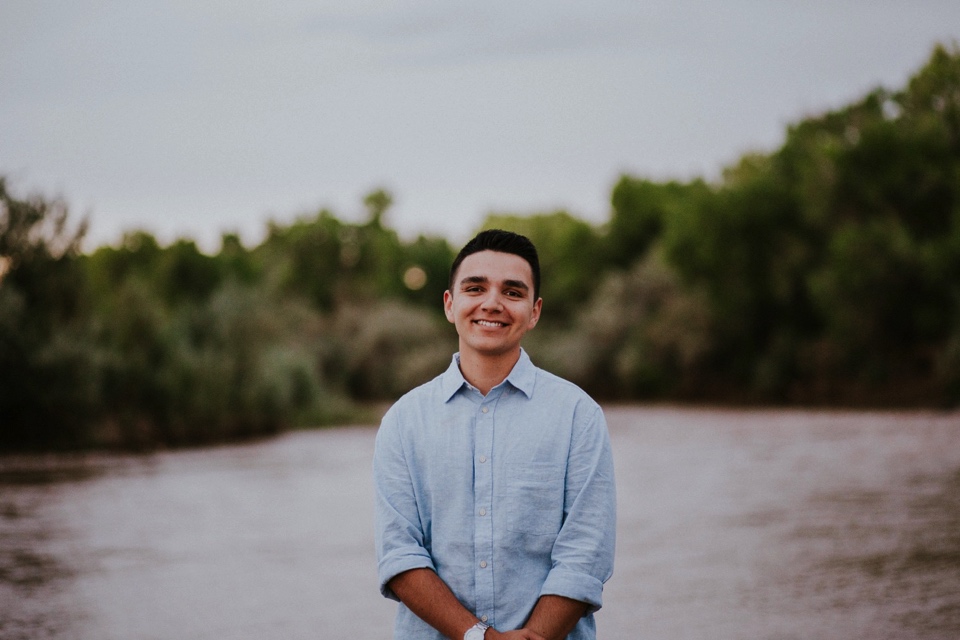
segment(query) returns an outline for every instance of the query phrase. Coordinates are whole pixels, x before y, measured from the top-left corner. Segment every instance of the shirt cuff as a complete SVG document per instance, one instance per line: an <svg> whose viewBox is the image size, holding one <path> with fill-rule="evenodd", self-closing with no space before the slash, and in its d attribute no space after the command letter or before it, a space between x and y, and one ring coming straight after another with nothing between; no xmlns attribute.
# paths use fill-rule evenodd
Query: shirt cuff
<svg viewBox="0 0 960 640"><path fill-rule="evenodd" d="M554 595L568 598L586 603L588 607L585 616L594 613L602 607L602 598L603 582L593 576L564 569L555 568L549 573L539 595Z"/></svg>
<svg viewBox="0 0 960 640"><path fill-rule="evenodd" d="M388 586L389 581L400 574L413 569L427 568L436 571L431 558L424 554L404 554L384 558L379 564L378 570L381 594L385 597L399 602L399 599Z"/></svg>

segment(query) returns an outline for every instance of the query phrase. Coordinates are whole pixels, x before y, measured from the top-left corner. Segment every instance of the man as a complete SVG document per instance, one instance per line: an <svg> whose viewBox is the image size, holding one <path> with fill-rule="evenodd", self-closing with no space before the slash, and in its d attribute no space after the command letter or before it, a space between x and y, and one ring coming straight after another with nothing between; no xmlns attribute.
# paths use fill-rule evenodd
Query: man
<svg viewBox="0 0 960 640"><path fill-rule="evenodd" d="M534 366L519 342L537 324L541 310L539 261L533 244L526 237L499 230L482 231L462 249L452 266L443 309L459 335L459 350L445 373L402 397L384 416L375 447L376 537L381 593L400 602L393 636L398 640L593 639L596 635L593 613L600 608L603 584L612 574L615 528L615 497L612 459L606 424L600 407L577 387Z"/></svg>

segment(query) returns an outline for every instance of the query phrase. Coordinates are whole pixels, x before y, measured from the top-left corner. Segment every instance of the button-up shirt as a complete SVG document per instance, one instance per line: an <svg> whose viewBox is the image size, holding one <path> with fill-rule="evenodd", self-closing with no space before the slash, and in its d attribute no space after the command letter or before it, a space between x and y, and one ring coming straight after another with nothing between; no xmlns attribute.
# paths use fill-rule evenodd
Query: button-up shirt
<svg viewBox="0 0 960 640"><path fill-rule="evenodd" d="M523 350L519 360L508 377L485 396L463 379L456 354L446 372L405 395L385 415L377 436L374 459L376 503L376 541L380 587L384 596L397 599L387 585L399 573L420 567L434 570L467 609L501 632L522 627L541 595L558 595L588 603L588 613L568 637L572 640L595 639L594 612L602 606L602 587L612 574L615 537L615 494L613 465L606 423L600 407L578 387L534 366ZM405 640L440 639L441 635L400 603L394 636Z"/></svg>

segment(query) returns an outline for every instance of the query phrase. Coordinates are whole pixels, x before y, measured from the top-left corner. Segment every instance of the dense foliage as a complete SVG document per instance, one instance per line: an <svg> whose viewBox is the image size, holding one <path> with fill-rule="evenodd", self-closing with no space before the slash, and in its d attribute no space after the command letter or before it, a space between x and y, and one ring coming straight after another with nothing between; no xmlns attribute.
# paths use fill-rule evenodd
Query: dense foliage
<svg viewBox="0 0 960 640"><path fill-rule="evenodd" d="M746 155L718 181L659 182L623 175L612 190L610 222L596 227L562 211L536 215L491 215L483 226L514 229L533 238L543 257L544 320L527 342L537 361L602 398L900 406L956 406L960 399L960 51L940 46L901 92L878 89L846 108L812 117L788 129L784 145L773 153ZM91 446L145 447L185 445L267 434L289 427L344 419L359 401L388 400L443 369L457 343L439 305L455 248L439 237L404 241L385 224L392 197L382 190L367 195L368 221L349 225L325 210L287 224L270 223L263 243L248 249L236 236L224 234L219 252L208 256L187 238L162 247L148 232L129 233L120 244L80 253L84 224L71 225L66 203L37 196L18 198L0 178L0 447L10 449Z"/></svg>

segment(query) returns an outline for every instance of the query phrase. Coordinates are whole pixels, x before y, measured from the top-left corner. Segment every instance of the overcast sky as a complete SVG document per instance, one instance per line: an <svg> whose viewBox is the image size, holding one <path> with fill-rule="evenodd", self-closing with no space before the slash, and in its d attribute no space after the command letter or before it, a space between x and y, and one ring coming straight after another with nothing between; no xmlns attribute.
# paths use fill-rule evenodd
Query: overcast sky
<svg viewBox="0 0 960 640"><path fill-rule="evenodd" d="M378 187L390 189L396 202L386 221L408 238L422 232L464 241L490 210L524 214L561 208L597 224L608 219L610 188L622 173L655 178L713 177L747 150L771 151L782 143L786 126L808 115L844 105L876 87L899 88L926 61L935 43L960 40L960 0L615 0L528 2L438 0L329 2L313 1L0 0L0 170L16 192L63 196L77 215L90 214L89 248L118 240L124 231L147 229L166 242L183 234L216 251L222 231L238 231L250 244L260 241L267 219L286 221L326 206L347 222L363 219L362 196Z"/></svg>

